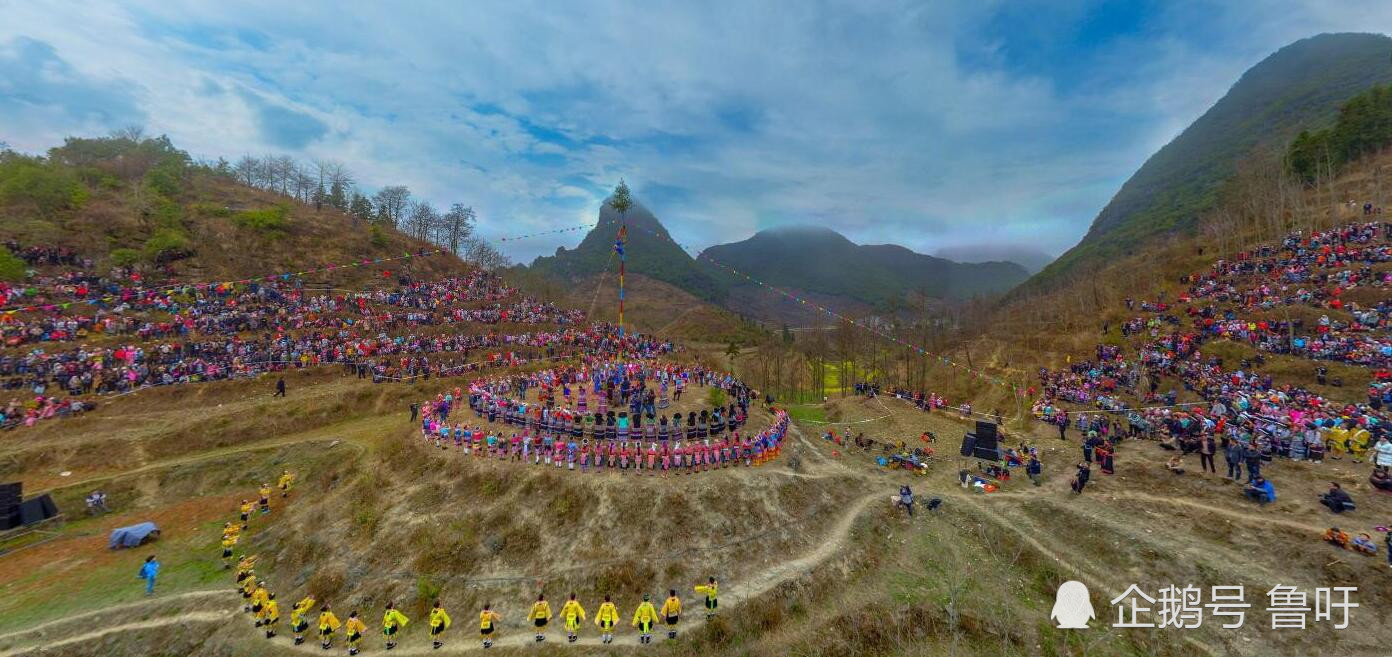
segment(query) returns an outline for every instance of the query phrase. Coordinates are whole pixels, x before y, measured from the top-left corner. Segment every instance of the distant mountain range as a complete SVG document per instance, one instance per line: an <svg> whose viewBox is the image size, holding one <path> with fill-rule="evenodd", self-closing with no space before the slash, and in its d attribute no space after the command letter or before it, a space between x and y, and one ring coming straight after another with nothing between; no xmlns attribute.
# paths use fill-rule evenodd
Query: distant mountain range
<svg viewBox="0 0 1392 657"><path fill-rule="evenodd" d="M729 299L733 295L749 297L764 293L758 286L708 261L712 260L793 293L813 295L824 304L846 303L843 309L903 307L909 295L918 294L931 299L963 299L978 295L1002 293L1028 278L1030 271L1017 263L996 261L966 264L914 252L899 245L858 245L831 229L807 226L781 227L762 231L743 241L711 247L695 259L671 241L668 231L651 211L637 203L625 217L628 226L627 271L668 283L702 299L742 312L772 317L779 313L758 313L765 300L751 304L747 298ZM573 249L558 248L554 255L535 258L529 269L554 280L574 281L618 269L613 251L621 216L606 203L601 210L598 225Z"/></svg>
<svg viewBox="0 0 1392 657"><path fill-rule="evenodd" d="M1262 143L1284 152L1288 142L1302 129L1317 128L1332 121L1342 102L1374 85L1392 82L1392 38L1380 34L1321 34L1292 43L1250 68L1219 101L1173 140L1150 157L1098 214L1085 237L1023 286L1022 291L1046 289L1062 283L1094 264L1113 257L1144 251L1148 240L1174 232L1193 230L1201 213L1213 206L1218 188L1236 171L1237 164Z"/></svg>
<svg viewBox="0 0 1392 657"><path fill-rule="evenodd" d="M788 226L764 230L743 241L710 247L701 254L701 260L709 258L740 270L769 284L835 297L844 297L879 307L902 301L910 294L917 293L929 298L954 299L1004 292L1027 278L1030 273L1019 264L1007 262L961 263L915 252L895 244L858 245L830 228L811 226Z"/></svg>
<svg viewBox="0 0 1392 657"><path fill-rule="evenodd" d="M947 247L938 249L932 254L939 258L964 263L1009 262L1019 264L1031 274L1037 273L1054 260L1055 256L1044 252L1026 247L1006 244L978 244L969 246Z"/></svg>

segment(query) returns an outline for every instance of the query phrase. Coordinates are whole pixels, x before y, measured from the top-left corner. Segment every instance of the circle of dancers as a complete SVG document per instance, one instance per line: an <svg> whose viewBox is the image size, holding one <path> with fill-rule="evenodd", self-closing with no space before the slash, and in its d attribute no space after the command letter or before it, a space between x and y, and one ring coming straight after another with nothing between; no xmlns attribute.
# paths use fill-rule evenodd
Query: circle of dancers
<svg viewBox="0 0 1392 657"><path fill-rule="evenodd" d="M467 387L441 393L419 405L422 436L444 450L452 445L468 455L585 472L611 471L652 475L685 474L726 467L761 465L778 455L790 421L785 410L773 409L774 423L758 433L743 430L748 418L748 406L758 394L732 376L696 366L649 362L601 361L567 368L474 381ZM691 386L720 388L727 403L690 412L665 413ZM465 403L478 421L508 427L510 431L459 422L455 409ZM537 402L526 401L528 390L536 389Z"/></svg>

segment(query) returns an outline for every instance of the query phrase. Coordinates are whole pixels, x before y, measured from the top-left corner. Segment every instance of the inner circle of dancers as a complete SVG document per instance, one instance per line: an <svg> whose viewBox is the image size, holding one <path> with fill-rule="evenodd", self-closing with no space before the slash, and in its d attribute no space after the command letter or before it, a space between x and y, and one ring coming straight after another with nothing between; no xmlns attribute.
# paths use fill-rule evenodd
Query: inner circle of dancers
<svg viewBox="0 0 1392 657"><path fill-rule="evenodd" d="M448 449L451 444L470 455L586 472L639 472L650 475L683 474L725 467L761 465L778 455L789 421L786 411L773 409L774 423L758 433L745 430L749 406L758 393L734 377L701 366L656 362L595 361L576 366L472 381L467 390L456 387L420 404L421 434L439 448ZM725 392L723 404L669 415L667 410L692 387L715 387ZM507 433L479 425L471 427L459 421L455 409L466 402L477 420L510 427ZM536 401L527 401L527 392L536 389Z"/></svg>

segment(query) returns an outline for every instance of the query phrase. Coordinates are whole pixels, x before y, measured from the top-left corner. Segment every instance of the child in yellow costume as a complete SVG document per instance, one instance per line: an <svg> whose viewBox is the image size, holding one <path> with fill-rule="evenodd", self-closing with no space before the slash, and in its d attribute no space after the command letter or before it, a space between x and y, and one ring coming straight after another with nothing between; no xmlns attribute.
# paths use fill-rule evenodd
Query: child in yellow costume
<svg viewBox="0 0 1392 657"><path fill-rule="evenodd" d="M652 630L658 615L651 602L649 594L644 594L643 600L637 608L632 621L632 626L638 628L640 633L640 644L651 644Z"/></svg>
<svg viewBox="0 0 1392 657"><path fill-rule="evenodd" d="M312 610L316 602L314 596L307 596L292 607L291 613L291 622L295 645L303 644L304 639L303 634L307 629L309 624L307 617L308 613Z"/></svg>
<svg viewBox="0 0 1392 657"><path fill-rule="evenodd" d="M501 616L496 612L491 609L491 603L485 603L480 614L480 634L482 638L482 646L486 649L493 646L492 636L496 629L496 625L501 620Z"/></svg>
<svg viewBox="0 0 1392 657"><path fill-rule="evenodd" d="M704 594L705 600L706 616L707 620L711 619L716 613L718 602L717 597L718 585L715 577L709 577L706 585L697 585L694 589L697 594Z"/></svg>
<svg viewBox="0 0 1392 657"><path fill-rule="evenodd" d="M251 608L250 610L256 619L255 626L259 627L263 625L265 602L269 600L269 592L266 587L266 583L261 580L253 591L249 599Z"/></svg>
<svg viewBox="0 0 1392 657"><path fill-rule="evenodd" d="M366 626L358 616L357 611L355 610L350 612L349 617L345 625L345 631L349 648L348 653L350 656L359 654L359 650L358 646L366 632Z"/></svg>
<svg viewBox="0 0 1392 657"><path fill-rule="evenodd" d="M545 638L544 629L552 617L552 613L548 603L544 598L544 594L539 594L537 600L533 605L529 613L528 619L532 620L536 629L535 640L538 643L544 642Z"/></svg>
<svg viewBox="0 0 1392 657"><path fill-rule="evenodd" d="M582 606L576 599L576 593L571 593L568 599L563 606L561 611L561 615L564 621L567 632L567 639L569 643L575 643L577 639L577 634L580 623L586 619L586 613Z"/></svg>
<svg viewBox="0 0 1392 657"><path fill-rule="evenodd" d="M244 600L244 612L253 612L252 597L257 588L257 579L253 573L248 573L246 577L241 581L241 593Z"/></svg>
<svg viewBox="0 0 1392 657"><path fill-rule="evenodd" d="M263 607L263 612L264 620L262 624L265 629L265 635L267 639L273 638L276 634L275 628L279 620L279 615L278 604L273 593L271 593Z"/></svg>
<svg viewBox="0 0 1392 657"><path fill-rule="evenodd" d="M677 626L681 610L681 602L676 593L676 589L669 590L669 595L659 612L667 627L667 636L668 640L672 640L676 638L677 632Z"/></svg>
<svg viewBox="0 0 1392 657"><path fill-rule="evenodd" d="M287 498L291 490L294 480L294 476L286 469L280 477L278 481L278 487L280 490L283 498Z"/></svg>
<svg viewBox="0 0 1392 657"><path fill-rule="evenodd" d="M437 599L430 613L429 619L430 633L433 640L433 648L438 649L442 647L443 643L441 637L444 631L450 627L452 621Z"/></svg>
<svg viewBox="0 0 1392 657"><path fill-rule="evenodd" d="M323 605L320 611L318 625L319 633L321 644L321 648L327 650L331 648L332 644L333 634L340 628L341 623L337 617L331 611L329 605Z"/></svg>
<svg viewBox="0 0 1392 657"><path fill-rule="evenodd" d="M383 620L383 632L385 639L385 650L391 650L396 647L396 636L402 628L409 623L409 619L394 607L394 603L388 602L385 609Z"/></svg>
<svg viewBox="0 0 1392 657"><path fill-rule="evenodd" d="M224 563L223 568L228 569L232 568L233 551L239 539L238 535L235 534L231 535L224 535L221 541L222 551L221 557Z"/></svg>
<svg viewBox="0 0 1392 657"><path fill-rule="evenodd" d="M599 608L596 615L595 620L596 625L600 628L602 636L602 643L607 644L612 643L613 637L613 629L620 617L616 606L612 603L609 595L604 595L604 601Z"/></svg>
<svg viewBox="0 0 1392 657"><path fill-rule="evenodd" d="M240 555L236 570L236 582L239 589L244 580L253 575L255 562L255 556Z"/></svg>

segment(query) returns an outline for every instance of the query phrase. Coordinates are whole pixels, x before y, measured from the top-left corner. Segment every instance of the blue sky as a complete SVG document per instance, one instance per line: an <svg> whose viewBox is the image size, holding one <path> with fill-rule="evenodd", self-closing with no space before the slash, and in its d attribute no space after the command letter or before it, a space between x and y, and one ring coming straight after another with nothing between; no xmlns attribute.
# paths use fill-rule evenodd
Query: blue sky
<svg viewBox="0 0 1392 657"><path fill-rule="evenodd" d="M370 188L399 183L443 206L456 201L474 205L487 236L520 234L592 221L602 198L622 176L679 240L697 247L743 239L759 229L793 222L827 225L862 243L898 242L920 251L980 252L1002 245L1059 253L1076 242L1119 185L1151 154L1218 99L1246 68L1290 41L1322 32L1392 30L1392 3L1288 0L1267 2L1089 1L612 3L608 2L161 2L85 3L0 0L0 139L21 150L42 151L70 135L94 135L134 123L164 134L200 158L269 153L341 160ZM524 261L580 240L576 232L504 244L509 255Z"/></svg>

